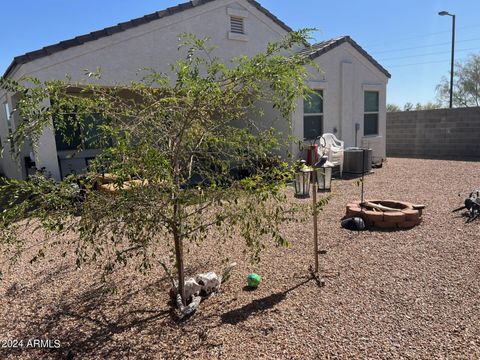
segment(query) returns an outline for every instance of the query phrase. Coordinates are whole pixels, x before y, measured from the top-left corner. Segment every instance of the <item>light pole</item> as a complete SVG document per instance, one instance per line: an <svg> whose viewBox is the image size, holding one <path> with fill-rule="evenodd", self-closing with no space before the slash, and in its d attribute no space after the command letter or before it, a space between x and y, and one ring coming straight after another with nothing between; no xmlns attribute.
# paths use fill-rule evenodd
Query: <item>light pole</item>
<svg viewBox="0 0 480 360"><path fill-rule="evenodd" d="M450 85L450 94L449 107L452 108L453 90L453 86L454 66L454 56L455 36L455 15L450 13L446 11L440 11L437 15L444 16L451 16L452 18L452 41L451 60L451 64Z"/></svg>

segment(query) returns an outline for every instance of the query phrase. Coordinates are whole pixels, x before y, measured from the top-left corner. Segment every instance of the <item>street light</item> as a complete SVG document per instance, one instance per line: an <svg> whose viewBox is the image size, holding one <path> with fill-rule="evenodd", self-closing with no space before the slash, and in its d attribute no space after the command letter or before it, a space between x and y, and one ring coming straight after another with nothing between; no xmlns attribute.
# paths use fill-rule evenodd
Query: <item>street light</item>
<svg viewBox="0 0 480 360"><path fill-rule="evenodd" d="M455 15L450 13L446 11L440 11L437 15L444 16L451 16L452 18L452 40L451 61L451 66L450 87L450 96L449 107L452 108L453 90L453 86L454 66L454 54L455 34Z"/></svg>

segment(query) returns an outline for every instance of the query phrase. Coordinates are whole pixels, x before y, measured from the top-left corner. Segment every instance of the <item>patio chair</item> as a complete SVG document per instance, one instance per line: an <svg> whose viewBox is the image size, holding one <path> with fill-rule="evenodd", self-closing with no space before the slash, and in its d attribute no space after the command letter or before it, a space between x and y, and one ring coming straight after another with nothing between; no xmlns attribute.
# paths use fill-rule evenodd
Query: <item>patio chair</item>
<svg viewBox="0 0 480 360"><path fill-rule="evenodd" d="M318 151L321 152L320 156L325 155L328 157L328 161L332 162L335 165L339 165L340 173L340 177L342 177L343 170L344 156L344 141L337 139L335 135L331 133L324 133L320 142L322 149Z"/></svg>

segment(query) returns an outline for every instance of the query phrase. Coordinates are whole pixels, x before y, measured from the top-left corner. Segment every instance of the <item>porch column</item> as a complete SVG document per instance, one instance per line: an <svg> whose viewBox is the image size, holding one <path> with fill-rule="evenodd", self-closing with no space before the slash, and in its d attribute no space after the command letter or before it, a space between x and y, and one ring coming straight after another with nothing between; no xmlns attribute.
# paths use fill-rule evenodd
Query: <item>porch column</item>
<svg viewBox="0 0 480 360"><path fill-rule="evenodd" d="M51 120L48 126L44 129L36 147L34 147L34 152L36 167L39 170L43 168L45 169L46 175L51 177L57 181L61 181L61 176L59 164L58 159L53 121ZM44 100L43 103L44 106L50 106L50 100Z"/></svg>

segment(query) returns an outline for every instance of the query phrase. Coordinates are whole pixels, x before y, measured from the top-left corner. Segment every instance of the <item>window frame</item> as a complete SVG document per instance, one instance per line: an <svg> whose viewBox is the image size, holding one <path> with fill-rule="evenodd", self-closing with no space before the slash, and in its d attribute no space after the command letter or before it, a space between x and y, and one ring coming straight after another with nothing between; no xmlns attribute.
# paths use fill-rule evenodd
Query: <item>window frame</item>
<svg viewBox="0 0 480 360"><path fill-rule="evenodd" d="M364 109L363 130L363 136L366 137L370 137L379 136L379 129L380 107L380 91L378 90L364 89L364 94L363 98L364 102ZM376 93L377 95L377 110L375 111L366 111L366 103L365 105L366 99L366 94L368 93ZM368 115L377 115L376 118L376 132L374 133L370 133L366 134L365 132L366 128L365 123L366 125L366 116Z"/></svg>
<svg viewBox="0 0 480 360"><path fill-rule="evenodd" d="M9 135L11 135L13 131L13 125L12 116L10 108L10 103L9 105L8 101L4 101L3 104L3 109L5 116L5 121L6 125Z"/></svg>
<svg viewBox="0 0 480 360"><path fill-rule="evenodd" d="M95 144L95 134L89 138L85 136L89 132L95 131L95 127L102 124L105 119L97 117L98 113L91 113L86 118L81 121L84 125L87 124L87 128L80 128L75 126L71 129L64 129L64 131L72 131L70 142L66 140L62 132L58 130L54 120L54 133L57 152L63 152L97 150L102 149L92 144ZM65 112L60 115L63 116L68 116L77 117L77 113ZM91 124L86 123L91 120Z"/></svg>
<svg viewBox="0 0 480 360"><path fill-rule="evenodd" d="M312 88L311 90L315 92L320 93L321 105L321 112L309 113L311 112L305 112L305 103L306 99L303 99L303 139L308 141L310 140L314 140L314 138L308 138L305 133L305 118L308 117L320 116L321 118L321 123L320 134L318 135L322 135L324 130L324 114L325 112L324 107L325 93L325 89L321 88Z"/></svg>

